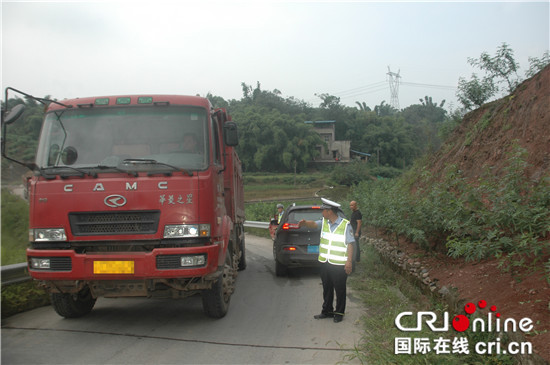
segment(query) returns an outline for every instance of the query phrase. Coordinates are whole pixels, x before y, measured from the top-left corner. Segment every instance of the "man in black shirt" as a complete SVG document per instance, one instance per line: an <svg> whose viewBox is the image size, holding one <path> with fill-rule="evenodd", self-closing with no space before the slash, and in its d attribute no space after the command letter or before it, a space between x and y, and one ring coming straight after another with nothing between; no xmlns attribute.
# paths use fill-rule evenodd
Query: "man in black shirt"
<svg viewBox="0 0 550 365"><path fill-rule="evenodd" d="M361 235L362 215L357 205L357 201L350 201L350 208L352 212L350 220L350 223L353 229L354 236L356 244L355 248L356 254L356 261L359 262L360 260L360 256L359 239Z"/></svg>

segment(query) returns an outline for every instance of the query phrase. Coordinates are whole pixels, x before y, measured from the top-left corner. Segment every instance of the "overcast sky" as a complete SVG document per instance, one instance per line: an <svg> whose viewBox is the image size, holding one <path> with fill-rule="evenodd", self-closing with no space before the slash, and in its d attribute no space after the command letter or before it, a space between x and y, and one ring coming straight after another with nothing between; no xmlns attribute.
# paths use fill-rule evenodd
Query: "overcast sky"
<svg viewBox="0 0 550 365"><path fill-rule="evenodd" d="M468 57L477 58L484 50L493 56L503 41L513 48L522 78L529 66L528 57L541 57L550 47L549 2L434 2L238 1L162 1L30 2L2 0L2 92L7 85L40 97L48 95L58 99L117 94L213 94L228 99L241 99L243 82L255 86L259 81L263 90L279 90L283 97L294 97L318 106L321 100L315 94L326 93L340 97L343 104L354 106L356 101L364 102L372 108L384 100L390 104L391 98L387 70L400 74L399 101L401 109L428 95L438 102L443 99L457 107L455 92L459 77L471 78L472 72L480 73L466 62Z"/></svg>

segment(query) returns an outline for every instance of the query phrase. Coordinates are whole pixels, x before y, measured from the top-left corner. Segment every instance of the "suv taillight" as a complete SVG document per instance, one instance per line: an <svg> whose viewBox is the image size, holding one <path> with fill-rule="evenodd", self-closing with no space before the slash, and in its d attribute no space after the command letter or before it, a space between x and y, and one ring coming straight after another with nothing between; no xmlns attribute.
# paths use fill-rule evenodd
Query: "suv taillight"
<svg viewBox="0 0 550 365"><path fill-rule="evenodd" d="M301 228L299 226L299 224L284 223L282 227L283 230L297 229Z"/></svg>

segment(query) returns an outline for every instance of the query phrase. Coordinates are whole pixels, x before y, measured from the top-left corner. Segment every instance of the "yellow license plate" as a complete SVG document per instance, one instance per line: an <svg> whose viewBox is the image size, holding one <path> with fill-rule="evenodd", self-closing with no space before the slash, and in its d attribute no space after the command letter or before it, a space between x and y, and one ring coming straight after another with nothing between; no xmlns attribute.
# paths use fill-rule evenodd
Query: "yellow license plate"
<svg viewBox="0 0 550 365"><path fill-rule="evenodd" d="M134 274L134 261L94 261L94 274Z"/></svg>

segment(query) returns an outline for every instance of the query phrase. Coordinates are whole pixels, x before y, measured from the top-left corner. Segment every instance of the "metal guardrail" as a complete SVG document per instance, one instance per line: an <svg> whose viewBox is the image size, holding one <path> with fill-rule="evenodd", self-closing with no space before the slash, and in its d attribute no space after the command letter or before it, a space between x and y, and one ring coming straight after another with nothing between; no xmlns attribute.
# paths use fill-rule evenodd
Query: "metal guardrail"
<svg viewBox="0 0 550 365"><path fill-rule="evenodd" d="M19 264L6 265L1 267L1 282L2 286L14 284L30 280L31 278L28 271L27 263L17 263ZM269 228L269 222L249 221L245 221L244 225L245 227L265 229Z"/></svg>
<svg viewBox="0 0 550 365"><path fill-rule="evenodd" d="M27 263L17 263L19 264L6 265L1 267L1 282L3 286L6 285L14 284L30 280L31 278L28 272Z"/></svg>
<svg viewBox="0 0 550 365"><path fill-rule="evenodd" d="M269 224L268 222L250 221L245 221L244 225L245 227L256 228L267 229L269 228Z"/></svg>

